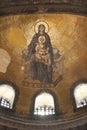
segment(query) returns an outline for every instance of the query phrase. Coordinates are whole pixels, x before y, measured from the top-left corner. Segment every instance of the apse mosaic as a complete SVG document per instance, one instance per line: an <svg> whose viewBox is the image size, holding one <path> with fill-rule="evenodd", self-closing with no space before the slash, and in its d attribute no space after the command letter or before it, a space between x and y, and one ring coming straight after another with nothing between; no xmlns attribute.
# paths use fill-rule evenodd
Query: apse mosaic
<svg viewBox="0 0 87 130"><path fill-rule="evenodd" d="M80 79L80 75L82 78L86 77L86 73L87 67L85 62L87 61L86 53L87 51L86 47L87 39L87 34L86 30L87 24L87 19L84 17L66 14L45 14L41 15L41 14L34 15L28 14L30 15L17 15L4 17L0 19L0 31L1 29L0 36L0 80L6 80L18 84L16 85L22 88L25 87L40 88L44 88L57 87L63 80L64 82L67 77L67 82L71 81L72 80L76 80L76 81ZM77 69L80 68L80 71Z"/></svg>
<svg viewBox="0 0 87 130"><path fill-rule="evenodd" d="M22 57L24 60L26 64L24 67L24 72L26 75L26 77L24 77L23 85L26 86L39 87L45 87L43 86L51 87L55 87L62 79L63 74L65 70L64 63L64 56L60 55L60 53L58 49L57 48L53 48L52 45L51 38L49 34L48 33L49 29L49 25L44 21L39 21L38 23L37 21L34 27L35 34L33 35L31 40L27 47L27 49L24 49L22 52Z"/></svg>

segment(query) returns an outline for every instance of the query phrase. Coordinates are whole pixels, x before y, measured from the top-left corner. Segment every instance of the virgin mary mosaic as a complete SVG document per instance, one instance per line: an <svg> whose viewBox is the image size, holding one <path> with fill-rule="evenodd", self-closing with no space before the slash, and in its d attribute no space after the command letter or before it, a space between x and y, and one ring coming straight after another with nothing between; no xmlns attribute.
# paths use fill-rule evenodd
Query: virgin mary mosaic
<svg viewBox="0 0 87 130"><path fill-rule="evenodd" d="M29 76L34 82L32 83L35 83L35 81L41 84L41 83L46 84L52 84L53 82L53 77L54 69L53 71L54 63L54 52L55 54L55 51L59 58L60 55L57 49L53 49L52 47L52 43L51 42L50 37L47 32L48 32L49 28L47 23L45 22L38 22L35 26L35 33L33 37L32 38L32 39L27 48L27 54L24 50L23 53L23 59L24 57L25 61L28 61L28 67L29 67L27 71L28 77L27 75L27 79Z"/></svg>

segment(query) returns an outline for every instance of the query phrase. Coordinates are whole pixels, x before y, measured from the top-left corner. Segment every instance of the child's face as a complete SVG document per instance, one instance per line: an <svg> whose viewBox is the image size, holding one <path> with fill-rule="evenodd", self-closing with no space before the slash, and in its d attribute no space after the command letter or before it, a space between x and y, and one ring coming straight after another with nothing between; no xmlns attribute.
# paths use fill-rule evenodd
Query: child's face
<svg viewBox="0 0 87 130"><path fill-rule="evenodd" d="M44 36L40 36L38 40L40 42L38 43L44 44L45 42L45 37Z"/></svg>

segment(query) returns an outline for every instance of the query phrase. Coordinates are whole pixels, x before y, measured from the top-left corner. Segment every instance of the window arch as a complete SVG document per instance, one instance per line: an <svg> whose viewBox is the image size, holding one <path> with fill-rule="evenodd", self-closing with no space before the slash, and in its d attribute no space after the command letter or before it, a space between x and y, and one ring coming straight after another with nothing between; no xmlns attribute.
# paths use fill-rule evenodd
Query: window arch
<svg viewBox="0 0 87 130"><path fill-rule="evenodd" d="M87 83L82 83L80 84L75 87L74 94L76 105L77 108L79 108L87 105Z"/></svg>
<svg viewBox="0 0 87 130"><path fill-rule="evenodd" d="M87 107L87 84L86 80L81 80L83 81L80 81L74 84L73 91L73 93L74 105L75 103L74 107L75 105L75 109L79 109L85 107Z"/></svg>
<svg viewBox="0 0 87 130"><path fill-rule="evenodd" d="M50 115L54 115L55 113L55 104L53 95L49 94L51 93L45 92L41 92L43 93L38 94L35 99L34 110L34 115L44 115L42 116Z"/></svg>
<svg viewBox="0 0 87 130"><path fill-rule="evenodd" d="M16 93L14 88L12 84L3 83L1 84L0 85L0 106L4 108L13 109L14 108L14 104L16 96Z"/></svg>

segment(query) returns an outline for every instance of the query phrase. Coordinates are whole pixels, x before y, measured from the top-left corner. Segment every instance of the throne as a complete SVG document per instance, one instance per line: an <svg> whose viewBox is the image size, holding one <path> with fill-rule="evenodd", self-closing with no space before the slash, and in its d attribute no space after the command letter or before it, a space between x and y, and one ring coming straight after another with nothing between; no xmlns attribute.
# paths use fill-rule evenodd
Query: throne
<svg viewBox="0 0 87 130"><path fill-rule="evenodd" d="M54 60L53 69L53 74L52 83L48 84L42 83L41 82L37 80L33 80L29 77L29 73L28 73L30 70L29 65L29 61L25 60L24 61L24 80L22 82L23 86L28 87L28 86L31 87L44 87L42 88L46 87L47 88L52 87L56 87L58 83L62 80L63 76L64 72L65 74L64 60L65 59L64 56L60 55L59 51L55 48L53 48L53 56ZM27 54L27 50L23 51L23 59L25 59Z"/></svg>

